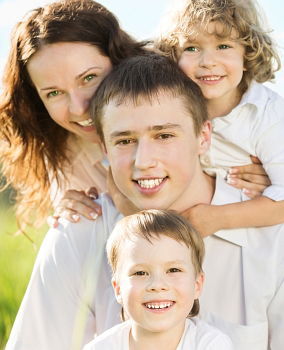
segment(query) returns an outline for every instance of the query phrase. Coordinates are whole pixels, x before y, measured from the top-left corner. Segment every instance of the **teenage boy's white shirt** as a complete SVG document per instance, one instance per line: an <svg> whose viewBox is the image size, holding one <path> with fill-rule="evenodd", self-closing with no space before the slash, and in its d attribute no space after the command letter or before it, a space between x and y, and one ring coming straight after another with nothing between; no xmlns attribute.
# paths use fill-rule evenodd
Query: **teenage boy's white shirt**
<svg viewBox="0 0 284 350"><path fill-rule="evenodd" d="M272 185L266 188L263 194L273 200L284 200L284 108L284 99L275 92L263 85L253 81L248 90L243 96L239 104L226 116L214 118L212 121L212 126L213 130L210 149L205 155L201 157L201 162L204 170L210 174L214 174L221 171L221 173L226 174L226 170L232 166L243 165L251 163L250 155L256 155L260 160L271 181Z"/></svg>
<svg viewBox="0 0 284 350"><path fill-rule="evenodd" d="M229 337L217 329L198 319L185 320L185 328L181 339L176 349L177 350L186 350L190 349L199 350L233 350L233 346ZM129 350L129 336L131 328L131 324L130 321L126 321L108 330L91 342L85 346L83 350Z"/></svg>
<svg viewBox="0 0 284 350"><path fill-rule="evenodd" d="M111 285L111 274L104 254L102 265L98 268L99 253L103 251L102 247L115 223L121 216L107 197L103 195L102 202L103 216L94 222L82 219L78 224L65 223L57 229L51 229L47 235L40 250L29 285L18 314L6 350L31 350L35 349L48 350L72 350L71 340L75 335L79 336L81 330L75 320L78 313L85 322L81 346L92 340L95 332L100 333L119 322L119 307L115 300ZM229 335L237 350L282 350L284 342L284 224L260 229L255 228L221 231L206 239L206 252L204 268L206 276L205 284L201 299L201 314L204 319ZM212 204L221 204L241 201L241 192L226 184L222 178L217 176L215 193ZM94 295L96 277L98 287ZM89 268L86 273L86 264Z"/></svg>

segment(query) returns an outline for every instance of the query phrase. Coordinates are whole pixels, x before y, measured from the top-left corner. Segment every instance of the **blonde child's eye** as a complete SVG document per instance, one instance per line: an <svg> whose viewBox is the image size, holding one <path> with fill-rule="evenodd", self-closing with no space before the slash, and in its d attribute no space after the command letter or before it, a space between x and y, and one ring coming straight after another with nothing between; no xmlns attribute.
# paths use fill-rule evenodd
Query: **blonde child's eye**
<svg viewBox="0 0 284 350"><path fill-rule="evenodd" d="M56 90L52 91L48 93L47 94L47 98L55 97L59 95L60 93L60 91L59 90Z"/></svg>
<svg viewBox="0 0 284 350"><path fill-rule="evenodd" d="M195 52L197 51L197 48L193 46L188 46L190 47L186 47L184 51Z"/></svg>
<svg viewBox="0 0 284 350"><path fill-rule="evenodd" d="M226 44L222 44L218 46L219 50L220 48L221 50L230 48L232 46L230 46Z"/></svg>

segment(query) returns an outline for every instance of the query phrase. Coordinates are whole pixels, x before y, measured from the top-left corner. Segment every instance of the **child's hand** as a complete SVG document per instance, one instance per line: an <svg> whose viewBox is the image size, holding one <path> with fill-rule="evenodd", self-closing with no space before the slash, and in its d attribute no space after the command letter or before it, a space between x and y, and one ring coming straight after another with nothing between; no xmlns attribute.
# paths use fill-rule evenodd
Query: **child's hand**
<svg viewBox="0 0 284 350"><path fill-rule="evenodd" d="M252 164L241 166L236 166L231 168L227 177L227 182L235 188L242 189L245 194L250 198L255 198L262 195L263 191L271 184L270 180L265 171L261 163L257 157L251 156Z"/></svg>
<svg viewBox="0 0 284 350"><path fill-rule="evenodd" d="M49 226L54 228L58 226L58 221L60 217L68 220L71 222L78 222L81 215L91 220L95 220L101 214L101 207L96 203L92 200L98 198L98 193L96 188L92 187L86 191L68 190L60 201L58 205L55 209L53 216L49 216L47 220Z"/></svg>
<svg viewBox="0 0 284 350"><path fill-rule="evenodd" d="M136 213L139 211L130 200L123 195L119 190L116 185L113 179L111 169L109 166L107 181L108 192L110 195L115 205L119 212L126 216L129 215Z"/></svg>

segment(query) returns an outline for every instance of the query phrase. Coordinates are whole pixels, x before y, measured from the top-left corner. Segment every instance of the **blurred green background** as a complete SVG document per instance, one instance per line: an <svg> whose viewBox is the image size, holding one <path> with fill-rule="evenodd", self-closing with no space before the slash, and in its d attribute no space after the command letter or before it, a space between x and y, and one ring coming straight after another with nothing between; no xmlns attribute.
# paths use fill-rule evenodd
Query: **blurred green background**
<svg viewBox="0 0 284 350"><path fill-rule="evenodd" d="M4 192L0 192L0 350L4 349L6 343L18 309L24 294L32 269L37 252L44 235L47 231L46 225L39 229L27 229L27 232L34 242L34 245L23 235L15 235L17 228L11 197L11 189Z"/></svg>

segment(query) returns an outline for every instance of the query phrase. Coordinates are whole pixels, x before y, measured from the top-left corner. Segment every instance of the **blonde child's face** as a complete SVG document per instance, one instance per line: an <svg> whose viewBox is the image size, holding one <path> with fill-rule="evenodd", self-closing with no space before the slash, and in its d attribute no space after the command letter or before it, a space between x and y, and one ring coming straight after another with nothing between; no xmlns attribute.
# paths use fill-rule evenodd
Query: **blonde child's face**
<svg viewBox="0 0 284 350"><path fill-rule="evenodd" d="M192 308L194 300L199 297L203 282L203 275L196 276L191 258L191 250L184 244L168 237L162 235L158 238L153 239L151 243L144 238L135 236L133 239L125 241L122 248L124 252L119 257L122 261L119 262L117 274L113 281L116 296L119 303L121 303L126 313L132 321L132 335L138 337L141 332L175 332L183 332L185 320Z"/></svg>
<svg viewBox="0 0 284 350"><path fill-rule="evenodd" d="M191 39L189 38L181 44L180 51L180 55L178 63L181 68L192 80L198 84L201 89L203 94L207 100L210 118L226 114L234 108L239 102L241 97L238 87L242 79L244 70L244 47L237 41L233 39L236 38L236 32L232 31L231 37L227 38L219 38L214 34L222 31L223 25L218 22L211 22L208 27L207 31L199 31L197 35ZM218 114L214 116L214 111Z"/></svg>

